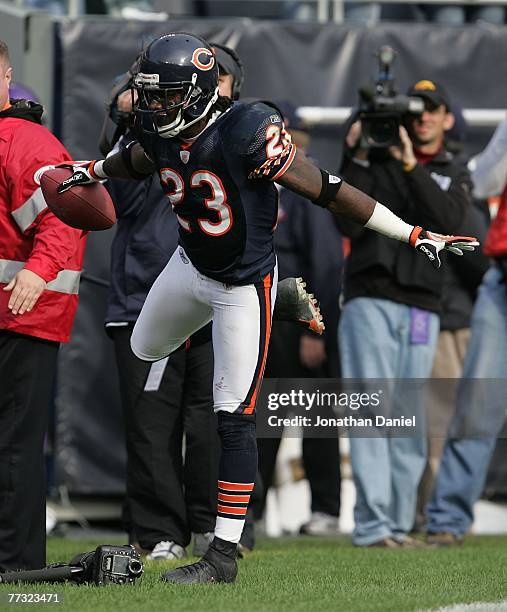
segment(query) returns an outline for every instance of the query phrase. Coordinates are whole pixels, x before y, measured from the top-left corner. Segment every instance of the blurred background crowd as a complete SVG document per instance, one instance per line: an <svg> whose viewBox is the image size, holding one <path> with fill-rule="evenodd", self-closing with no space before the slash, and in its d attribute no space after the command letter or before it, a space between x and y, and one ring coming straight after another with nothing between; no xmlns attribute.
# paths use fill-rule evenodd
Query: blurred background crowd
<svg viewBox="0 0 507 612"><path fill-rule="evenodd" d="M18 6L48 10L58 15L70 14L106 14L130 18L153 19L157 13L161 20L166 16L227 17L249 17L259 19L286 19L302 21L326 20L330 15L336 20L372 25L380 21L390 21L427 22L458 25L482 21L499 25L505 23L505 7L499 2L471 2L467 3L453 2L391 2L387 3L359 0L345 0L330 2L326 0L174 0L170 2L163 0L11 0Z"/></svg>
<svg viewBox="0 0 507 612"><path fill-rule="evenodd" d="M483 494L499 503L492 530L507 531L507 483L505 429L506 406L501 386L471 387L469 381L507 379L507 128L504 85L496 83L495 50L505 32L506 6L503 2L434 3L178 0L68 0L0 2L0 38L10 43L15 76L11 99L40 100L48 110L46 122L76 159L97 157L129 142L131 114L128 70L142 44L158 33L193 29L214 43L224 91L230 98L271 98L280 109L294 142L318 161L407 220L440 232L477 236L483 246L478 253L446 258L439 272L398 243L348 223L335 223L328 212L281 188L276 244L280 279L302 276L320 302L327 329L321 337L288 321L274 322L266 378L441 379L454 382L435 387L414 410L427 425L427 436L360 438L338 430L335 437L313 438L307 430L282 438L259 438L259 478L241 543L244 554L255 546L255 534L299 533L303 536L331 536L350 531L354 545L395 548L460 544L473 527L475 505ZM48 475L47 532L68 533L70 524L121 526L133 544L153 559L182 558L191 541L199 554L206 549L214 523L218 442L212 406L212 350L210 329L203 329L173 356L151 365L140 362L130 353L129 338L147 292L175 248L177 224L154 177L141 182L108 181L119 219L116 229L89 238L81 284L81 300L71 342L60 351L46 447ZM23 45L11 44L6 21L47 13L38 32L36 18L25 32L34 47L47 35L46 23L58 23L57 36L43 42L52 82L40 92L31 78ZM290 23L283 37L275 26L267 47L249 39L244 17L258 24ZM116 25L89 18L90 28L71 41L83 15L110 15ZM390 116L378 116L378 95L400 101ZM386 41L398 51L394 64L381 58ZM308 59L308 67L299 66L300 84L284 85L298 74L291 64ZM408 111L406 95L422 102L418 112ZM319 59L331 55L322 86ZM357 32L368 32L369 40L357 38L346 48ZM122 41L122 26L131 31ZM295 46L279 50L287 40Z"/></svg>

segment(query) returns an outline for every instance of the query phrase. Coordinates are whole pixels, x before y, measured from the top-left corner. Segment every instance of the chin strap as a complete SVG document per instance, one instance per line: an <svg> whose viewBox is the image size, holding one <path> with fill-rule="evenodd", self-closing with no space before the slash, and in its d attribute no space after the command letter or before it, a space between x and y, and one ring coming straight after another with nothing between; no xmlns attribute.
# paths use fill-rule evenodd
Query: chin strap
<svg viewBox="0 0 507 612"><path fill-rule="evenodd" d="M184 120L176 127L170 130L170 126L163 128L163 132L159 130L158 135L163 138L173 138L178 135L183 131L187 129L205 117L209 112L218 99L218 87L217 87L213 96L208 103L202 114L198 117L187 123L186 124ZM184 111L180 110L180 114ZM209 125L209 123L205 126Z"/></svg>

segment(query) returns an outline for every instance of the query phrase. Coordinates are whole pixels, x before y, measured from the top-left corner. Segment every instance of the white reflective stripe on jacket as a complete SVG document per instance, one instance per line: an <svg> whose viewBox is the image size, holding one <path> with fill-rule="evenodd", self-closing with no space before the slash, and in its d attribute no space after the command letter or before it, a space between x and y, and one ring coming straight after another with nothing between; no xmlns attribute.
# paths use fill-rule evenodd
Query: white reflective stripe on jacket
<svg viewBox="0 0 507 612"><path fill-rule="evenodd" d="M40 187L34 191L30 198L14 211L11 214L21 231L22 233L31 226L37 217L47 206L47 205Z"/></svg>
<svg viewBox="0 0 507 612"><path fill-rule="evenodd" d="M81 271L65 270L60 271L55 279L46 285L47 290L55 291L61 293L74 294L78 294ZM0 259L0 283L9 283L12 278L24 267L25 262L16 261L12 260Z"/></svg>

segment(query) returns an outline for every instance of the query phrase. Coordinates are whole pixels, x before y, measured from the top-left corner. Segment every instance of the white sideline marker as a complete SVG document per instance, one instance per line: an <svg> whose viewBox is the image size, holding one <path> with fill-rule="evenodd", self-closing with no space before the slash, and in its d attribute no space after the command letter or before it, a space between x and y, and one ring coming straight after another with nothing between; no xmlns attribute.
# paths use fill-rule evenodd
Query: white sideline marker
<svg viewBox="0 0 507 612"><path fill-rule="evenodd" d="M429 609L424 612L507 612L507 599L499 602L478 602L467 604L453 604L453 605Z"/></svg>

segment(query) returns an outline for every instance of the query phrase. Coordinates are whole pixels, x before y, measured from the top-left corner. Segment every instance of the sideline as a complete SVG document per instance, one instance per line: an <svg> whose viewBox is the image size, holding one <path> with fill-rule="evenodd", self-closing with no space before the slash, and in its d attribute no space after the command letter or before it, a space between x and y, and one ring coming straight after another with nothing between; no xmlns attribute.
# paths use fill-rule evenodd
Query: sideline
<svg viewBox="0 0 507 612"><path fill-rule="evenodd" d="M425 611L418 611L421 612L507 612L507 600L496 602L478 602L467 604L454 604L447 606L436 608L432 608Z"/></svg>

